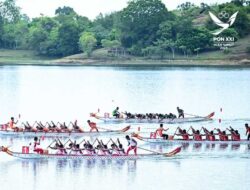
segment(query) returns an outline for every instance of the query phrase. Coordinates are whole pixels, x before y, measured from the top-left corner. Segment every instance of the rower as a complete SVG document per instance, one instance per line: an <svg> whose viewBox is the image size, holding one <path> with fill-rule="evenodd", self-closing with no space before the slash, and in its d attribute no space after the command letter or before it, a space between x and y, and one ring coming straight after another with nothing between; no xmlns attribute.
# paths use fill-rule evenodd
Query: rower
<svg viewBox="0 0 250 190"><path fill-rule="evenodd" d="M222 141L228 141L228 134L227 136L226 131L221 131L219 128L215 129L217 128L213 129L218 131L218 133L213 135L219 135L219 140Z"/></svg>
<svg viewBox="0 0 250 190"><path fill-rule="evenodd" d="M78 126L77 121L76 119L74 123L71 122L73 129L74 130L78 132L83 132L83 130Z"/></svg>
<svg viewBox="0 0 250 190"><path fill-rule="evenodd" d="M163 128L163 124L161 123L159 128L155 131L156 135L160 136L161 137L166 140L168 139L168 135L167 134L163 134L163 131L167 131L168 129L169 128L165 129Z"/></svg>
<svg viewBox="0 0 250 190"><path fill-rule="evenodd" d="M52 131L52 132L56 131L56 126L52 124L51 125L48 121L46 124L48 125L48 131Z"/></svg>
<svg viewBox="0 0 250 190"><path fill-rule="evenodd" d="M70 146L72 146L70 154L72 152L76 155L83 154L82 150L80 149L80 145L75 143L71 143L72 145Z"/></svg>
<svg viewBox="0 0 250 190"><path fill-rule="evenodd" d="M44 150L43 152L43 149L38 147L40 144L40 137L38 140L38 137L34 137L33 147L33 151L39 154L43 154Z"/></svg>
<svg viewBox="0 0 250 190"><path fill-rule="evenodd" d="M66 132L70 132L70 129L69 131L68 127L64 121L62 125L60 122L60 126L61 130L62 130Z"/></svg>
<svg viewBox="0 0 250 190"><path fill-rule="evenodd" d="M206 128L202 127L203 131L204 131L206 136L206 140L211 141L215 141L216 139L215 140L215 136L213 132L214 131L210 131L210 133Z"/></svg>
<svg viewBox="0 0 250 190"><path fill-rule="evenodd" d="M99 132L97 127L96 123L92 122L89 120L87 120L87 122L90 128L91 128L90 131L91 132L95 130L97 132Z"/></svg>
<svg viewBox="0 0 250 190"><path fill-rule="evenodd" d="M183 140L189 140L189 136L191 136L187 133L186 129L184 129L182 130L179 126L178 128L179 134L175 134L178 136L182 136Z"/></svg>
<svg viewBox="0 0 250 190"><path fill-rule="evenodd" d="M248 142L250 139L250 128L247 122L245 125L246 131L246 135L248 135L247 138Z"/></svg>
<svg viewBox="0 0 250 190"><path fill-rule="evenodd" d="M196 141L202 141L202 135L201 135L199 130L195 130L191 125L191 129L193 133L193 139Z"/></svg>
<svg viewBox="0 0 250 190"><path fill-rule="evenodd" d="M240 141L240 133L239 135L238 130L234 130L230 125L229 130L228 128L226 129L230 131L231 135L231 139L234 141Z"/></svg>
<svg viewBox="0 0 250 190"><path fill-rule="evenodd" d="M125 155L126 154L122 144L120 142L119 138L117 138L118 146L118 150L120 155Z"/></svg>
<svg viewBox="0 0 250 190"><path fill-rule="evenodd" d="M119 118L120 117L119 108L120 107L116 107L115 111L114 109L112 113L112 114L115 118Z"/></svg>
<svg viewBox="0 0 250 190"><path fill-rule="evenodd" d="M184 111L178 107L177 108L178 114L178 118L182 118L180 117L184 118Z"/></svg>
<svg viewBox="0 0 250 190"><path fill-rule="evenodd" d="M62 143L57 141L58 140L55 140L56 144L55 142L54 146L49 145L51 146L48 147L54 150L57 150L56 154L58 155L62 155L67 154L66 148L65 150L63 143L62 145Z"/></svg>
<svg viewBox="0 0 250 190"><path fill-rule="evenodd" d="M131 150L134 150L134 154L137 155L137 141L133 139L134 138L127 136L129 135L126 135L126 139L128 142L128 146L129 146L127 150L126 155L128 155Z"/></svg>
<svg viewBox="0 0 250 190"><path fill-rule="evenodd" d="M36 127L38 131L42 131L46 128L45 127L41 122L40 120L39 124L37 121L37 126Z"/></svg>
<svg viewBox="0 0 250 190"><path fill-rule="evenodd" d="M28 120L26 123L22 123L22 124L24 127L24 131L29 131L27 132L32 131L32 127L28 122Z"/></svg>
<svg viewBox="0 0 250 190"><path fill-rule="evenodd" d="M124 155L125 153L124 148L123 150L122 145L119 140L120 139L117 139L118 145L112 140L114 139L109 139L112 141L111 148L111 154L114 155L118 156L119 155Z"/></svg>

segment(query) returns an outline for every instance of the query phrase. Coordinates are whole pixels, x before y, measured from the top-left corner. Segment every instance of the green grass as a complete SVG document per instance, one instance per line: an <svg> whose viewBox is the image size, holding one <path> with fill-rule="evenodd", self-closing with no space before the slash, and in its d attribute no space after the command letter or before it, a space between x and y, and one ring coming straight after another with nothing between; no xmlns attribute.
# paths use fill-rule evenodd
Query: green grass
<svg viewBox="0 0 250 190"><path fill-rule="evenodd" d="M12 50L0 49L0 63L24 63L22 64L28 63L26 64L33 63L42 63L46 61L53 60L50 58L46 57L37 55L34 51L28 50Z"/></svg>

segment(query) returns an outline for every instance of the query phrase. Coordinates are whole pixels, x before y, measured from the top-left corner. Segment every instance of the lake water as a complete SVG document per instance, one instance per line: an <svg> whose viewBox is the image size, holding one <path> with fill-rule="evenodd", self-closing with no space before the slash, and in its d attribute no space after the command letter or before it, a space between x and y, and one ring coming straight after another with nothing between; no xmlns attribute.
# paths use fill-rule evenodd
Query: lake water
<svg viewBox="0 0 250 190"><path fill-rule="evenodd" d="M25 121L62 121L68 122L77 119L83 128L88 131L86 123L90 112L95 112L99 109L103 112L110 112L118 105L122 111L128 111L136 113L157 112L167 113L172 112L176 113L176 107L180 106L185 112L204 116L214 111L216 112L214 121L209 122L185 124L179 126L187 128L191 125L198 129L202 126L212 129L218 127L224 129L230 125L240 131L242 138L246 138L244 124L250 121L250 108L249 104L250 92L250 68L178 67L75 67L67 66L63 67L55 66L9 66L5 65L0 67L0 123L6 123L10 117L21 115L20 122ZM250 188L250 147L246 145L217 145L213 146L205 145L190 145L184 147L182 152L174 158L151 159L132 161L40 161L16 160L0 152L0 183L1 190L9 190L24 189L28 190L39 189L58 189L62 190L87 189L175 189L195 190L202 189L219 189L232 190L239 189L246 190ZM29 143L33 139L0 137L0 145L11 145L12 149L20 151L20 147ZM141 134L147 135L159 126L155 124L136 124L131 126L133 130L141 129ZM140 146L153 150L165 152L172 150L178 145L149 145L139 142ZM122 128L126 124L112 125L97 124L103 128ZM169 133L173 133L178 125L165 125L170 128ZM50 143L51 139L46 138L42 142L45 147ZM123 135L117 136L125 143ZM223 123L217 122L220 117ZM110 137L103 137L104 141Z"/></svg>

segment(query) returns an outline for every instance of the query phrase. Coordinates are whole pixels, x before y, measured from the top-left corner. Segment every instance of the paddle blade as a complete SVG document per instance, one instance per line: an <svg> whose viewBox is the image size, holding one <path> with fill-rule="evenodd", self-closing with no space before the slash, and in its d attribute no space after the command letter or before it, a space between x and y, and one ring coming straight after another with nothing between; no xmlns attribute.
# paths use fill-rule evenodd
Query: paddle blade
<svg viewBox="0 0 250 190"><path fill-rule="evenodd" d="M96 114L94 113L90 113L90 117L96 117Z"/></svg>
<svg viewBox="0 0 250 190"><path fill-rule="evenodd" d="M8 150L8 148L7 147L1 146L0 148L0 152L7 152Z"/></svg>
<svg viewBox="0 0 250 190"><path fill-rule="evenodd" d="M131 136L136 138L140 140L144 140L143 139L140 135L139 137L139 134L135 133L132 133Z"/></svg>
<svg viewBox="0 0 250 190"><path fill-rule="evenodd" d="M125 132L129 130L131 126L128 126L126 127L120 131Z"/></svg>
<svg viewBox="0 0 250 190"><path fill-rule="evenodd" d="M172 151L168 153L164 154L164 156L169 157L171 157L179 153L180 151L181 153L181 147L178 147Z"/></svg>
<svg viewBox="0 0 250 190"><path fill-rule="evenodd" d="M215 112L210 113L207 117L208 118L212 118L215 114Z"/></svg>

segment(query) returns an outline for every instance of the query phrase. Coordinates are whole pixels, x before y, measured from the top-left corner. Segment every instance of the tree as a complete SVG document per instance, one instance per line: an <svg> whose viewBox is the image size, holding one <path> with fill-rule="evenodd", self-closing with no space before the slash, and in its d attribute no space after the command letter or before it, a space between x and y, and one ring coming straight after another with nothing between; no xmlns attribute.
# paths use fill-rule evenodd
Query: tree
<svg viewBox="0 0 250 190"><path fill-rule="evenodd" d="M88 57L90 57L93 50L96 45L97 40L96 39L93 33L89 32L86 32L82 33L82 34L79 40L80 48L83 52L86 52Z"/></svg>
<svg viewBox="0 0 250 190"><path fill-rule="evenodd" d="M57 8L55 12L55 15L58 15L56 16L61 15L76 15L76 13L73 8L66 6L62 7L61 9L61 7Z"/></svg>
<svg viewBox="0 0 250 190"><path fill-rule="evenodd" d="M135 55L141 52L137 50L148 46L153 45L153 43L157 38L156 32L159 28L160 23L171 17L164 4L159 0L133 0L128 2L128 6L121 11L121 23L120 27L121 35L121 39L122 45L128 48L131 48L132 51L135 50Z"/></svg>

